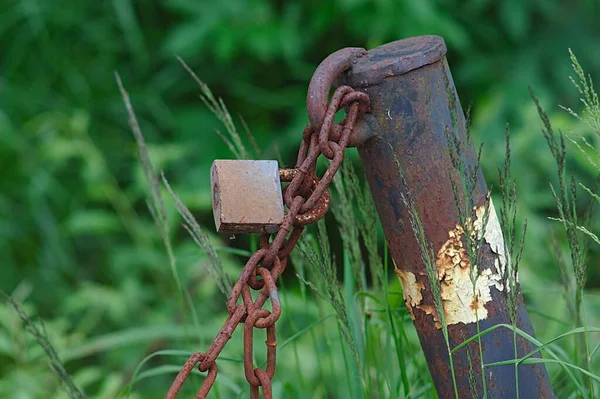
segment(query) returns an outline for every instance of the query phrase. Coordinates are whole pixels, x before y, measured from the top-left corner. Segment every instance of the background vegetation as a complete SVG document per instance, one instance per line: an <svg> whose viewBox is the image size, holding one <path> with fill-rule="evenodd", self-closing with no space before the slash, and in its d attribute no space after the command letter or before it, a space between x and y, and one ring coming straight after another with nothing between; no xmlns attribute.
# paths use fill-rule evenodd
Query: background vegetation
<svg viewBox="0 0 600 399"><path fill-rule="evenodd" d="M113 398L123 391L143 357L161 350L199 351L207 346L225 317L224 301L205 268L208 258L186 233L172 201L167 203L169 229L180 278L193 300L195 311L181 309L177 286L159 232L151 218L145 202L147 187L113 73L119 71L139 117L154 167L164 171L173 188L213 240L228 275L235 277L252 242L248 237L217 237L213 232L208 169L213 159L233 157L214 130L225 128L198 98L199 89L174 57L179 54L227 105L242 132L244 120L257 140L262 159L279 158L291 165L307 118L304 107L307 84L316 65L331 52L346 46L372 47L409 36L434 33L446 38L448 59L463 106L473 104L473 141L485 143L482 167L490 186L498 187L497 168L503 165L505 122L511 123L513 173L518 183L519 224L528 219L527 241L520 269L520 281L538 338L544 342L574 327L555 252L569 262L567 233L550 217L560 217L547 180L556 181L556 164L540 130L542 125L526 88L531 85L556 128L588 139L598 149L593 129L557 107L561 104L579 111L581 95L567 78L573 74L567 48L572 48L587 72L599 77L599 1L440 0L436 1L341 0L336 2L244 0L200 2L190 0L130 1L7 0L0 4L0 250L0 287L45 324L46 332L76 383L90 396ZM276 390L288 397L360 395L361 389L346 382L353 374L327 300L316 295L290 271L283 279L285 318L279 323L280 342L295 336L280 357ZM45 355L13 308L5 301L0 306L0 398L65 397ZM383 346L364 345L359 357L372 366L370 374L382 397L398 390L410 397L433 395L419 345L398 295L399 283L390 275L389 285L374 293L385 309L398 309L391 324L379 323L369 342L389 335L392 324L400 328L398 334L405 364L390 366L387 378L395 383L403 366L406 380L416 383L407 392L373 376L382 363L366 350ZM170 383L169 365L180 365L184 357L155 356L141 368L155 373L132 387L135 397L160 397ZM220 366L217 395L229 398L245 389L240 363L241 339L234 337ZM600 326L600 276L598 244L589 245L585 296L588 325ZM593 187L597 170L576 147L567 141L567 170L588 187ZM330 214L326 226L341 277L352 260L340 237L338 224ZM567 397L575 392L558 370L551 369L557 389ZM577 200L582 210L592 198L581 192ZM351 304L353 289L346 285L340 294ZM573 351L572 342L559 341L566 354ZM379 233L379 253L385 261L383 239ZM599 232L597 217L589 229ZM395 362L392 352L384 362Z"/></svg>

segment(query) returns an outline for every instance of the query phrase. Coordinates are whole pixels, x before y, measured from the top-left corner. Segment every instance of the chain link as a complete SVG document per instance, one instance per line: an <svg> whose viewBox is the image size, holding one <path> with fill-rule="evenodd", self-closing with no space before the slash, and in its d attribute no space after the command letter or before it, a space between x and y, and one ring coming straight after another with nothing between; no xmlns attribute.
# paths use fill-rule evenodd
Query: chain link
<svg viewBox="0 0 600 399"><path fill-rule="evenodd" d="M193 368L197 365L199 371L208 373L195 397L199 399L207 396L217 376L216 360L238 325L244 322L244 367L246 379L250 385L251 398L258 399L260 386L265 399L272 399L271 381L275 373L277 344L275 324L281 315L281 306L276 281L286 268L288 256L294 248L306 224L313 223L323 217L328 210L330 199L328 187L341 165L346 148L358 117L369 108L369 96L357 91L348 86L340 86L334 91L321 126L308 125L304 130L295 168L280 170L281 181L290 183L284 188L283 196L287 211L278 232L273 235L263 234L260 240L260 248L249 258L232 290L227 302L229 316L214 340L205 353L196 353L188 359L175 379L165 398L174 399L177 395ZM266 329L266 341L267 361L265 370L253 366L253 338L255 329ZM316 177L316 162L321 154L332 161L321 178ZM339 125L334 122L335 115L341 108L346 108L346 117ZM251 290L261 290L256 300L252 299ZM268 299L271 304L271 311L262 308Z"/></svg>

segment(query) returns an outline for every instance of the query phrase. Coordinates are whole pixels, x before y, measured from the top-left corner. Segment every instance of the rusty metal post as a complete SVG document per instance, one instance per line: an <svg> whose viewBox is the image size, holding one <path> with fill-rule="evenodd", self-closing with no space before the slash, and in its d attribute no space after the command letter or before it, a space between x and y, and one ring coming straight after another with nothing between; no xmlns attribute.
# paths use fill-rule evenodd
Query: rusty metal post
<svg viewBox="0 0 600 399"><path fill-rule="evenodd" d="M442 38L435 36L423 36L390 43L367 52L356 60L340 81L368 94L371 100L371 128L374 135L358 147L359 152L392 256L399 270L398 274L402 283L407 306L411 314L438 393L441 398L453 398L454 394L447 347L439 322L427 273L402 197L403 187L396 162L399 161L425 231L434 253L451 349L477 333L476 316L482 330L500 323L511 324L504 286L499 276L505 261L501 230L492 204L486 231L481 276L477 281L478 296L473 296L461 236L464 232L459 225L459 216L450 179L451 174L456 177L449 154L446 129L454 129L457 136L464 139L466 134L465 120L445 56L446 48ZM470 373L474 374L478 394L483 395L480 352L476 341L453 354L459 397L471 397ZM520 398L550 398L554 396L544 364L522 364L518 368ZM499 328L481 338L484 364L514 359L513 332L504 328ZM516 398L515 370L513 365L485 368L486 389L490 398ZM520 294L518 295L517 327L533 335L531 323ZM474 195L478 204L484 204L488 190L483 175L480 170ZM518 355L522 356L536 348L523 339L517 337ZM466 164L475 163L475 151L470 147L463 156Z"/></svg>

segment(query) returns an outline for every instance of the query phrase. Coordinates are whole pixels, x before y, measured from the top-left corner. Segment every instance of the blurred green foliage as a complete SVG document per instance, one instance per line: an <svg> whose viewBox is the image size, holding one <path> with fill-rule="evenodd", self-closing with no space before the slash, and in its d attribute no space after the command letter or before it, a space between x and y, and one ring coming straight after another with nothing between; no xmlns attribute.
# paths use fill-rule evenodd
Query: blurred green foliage
<svg viewBox="0 0 600 399"><path fill-rule="evenodd" d="M537 116L526 89L531 85L555 120L556 127L588 133L555 106L577 107L579 97L567 77L572 74L567 49L571 47L586 70L596 76L600 67L599 2L594 0L565 1L553 0L466 0L408 1L376 0L302 1L235 0L220 2L186 0L140 1L4 0L0 5L0 255L0 287L27 305L27 310L46 320L48 332L78 383L93 397L115 397L144 355L169 346L165 343L194 337L194 347L204 347L214 329L195 331L169 325L190 319L181 313L165 252L145 204L146 185L136 155L136 148L114 77L115 70L122 76L142 125L154 166L164 170L175 190L202 223L212 231L208 169L213 159L232 157L214 130L223 128L200 101L195 84L174 57L179 54L227 105L229 109L249 126L266 158L278 157L291 164L307 119L304 106L307 84L316 65L331 52L346 46L372 47L409 36L437 33L446 39L448 58L463 105L473 104L473 132L476 141L485 142L483 168L490 185L497 185L497 169L502 163L505 122L512 124L514 174L518 180L520 214L530 220L521 281L532 308L549 309L545 303L560 291L558 270L552 255L549 216L557 213L546 181L555 175L552 157L545 149ZM41 349L36 349L8 308L0 307L0 375L21 398L40 397L60 390L45 363ZM173 204L167 205L179 271L197 306L198 318L208 325L217 326L225 315L222 298L202 267L206 259L180 227ZM570 166L576 177L591 187L594 172L581 154L574 151ZM145 380L141 395L165 391L165 380ZM235 276L240 259L230 254L222 256L226 270ZM239 238L230 244L247 249L247 239ZM598 250L591 247L592 264L598 263ZM212 237L220 249L231 243ZM591 276L600 277L597 266L588 268ZM597 288L599 279L589 278L590 288Z"/></svg>

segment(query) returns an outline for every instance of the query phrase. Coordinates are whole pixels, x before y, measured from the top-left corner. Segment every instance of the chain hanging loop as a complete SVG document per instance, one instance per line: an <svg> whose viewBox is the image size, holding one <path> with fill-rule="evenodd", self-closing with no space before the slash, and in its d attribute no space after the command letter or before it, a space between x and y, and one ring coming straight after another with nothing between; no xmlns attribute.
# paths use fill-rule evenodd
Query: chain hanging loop
<svg viewBox="0 0 600 399"><path fill-rule="evenodd" d="M298 241L306 225L318 221L326 214L330 203L328 188L341 165L345 151L357 121L369 108L370 101L368 95L346 86L338 86L329 102L329 92L336 78L350 66L354 59L365 54L367 50L355 48L347 48L334 53L323 61L316 70L309 86L307 104L310 123L303 131L295 169L280 169L280 180L288 184L283 190L283 199L287 210L276 234L263 234L260 239L260 248L249 258L233 288L227 302L229 316L206 352L193 354L183 366L166 395L166 399L174 399L197 363L199 371L208 373L195 398L206 398L217 376L216 359L240 323L244 323L244 364L245 376L250 386L251 398L258 399L260 386L265 399L272 399L272 388L271 381L275 373L277 347L275 323L281 317L281 307L276 281L286 268L288 257ZM266 330L267 363L265 369L255 368L253 362L253 334L255 328ZM317 159L322 154L331 161L321 178L316 176ZM335 122L335 115L345 107L346 117L339 124ZM260 290L258 297L253 302L251 290ZM271 311L262 308L268 299L271 303Z"/></svg>

